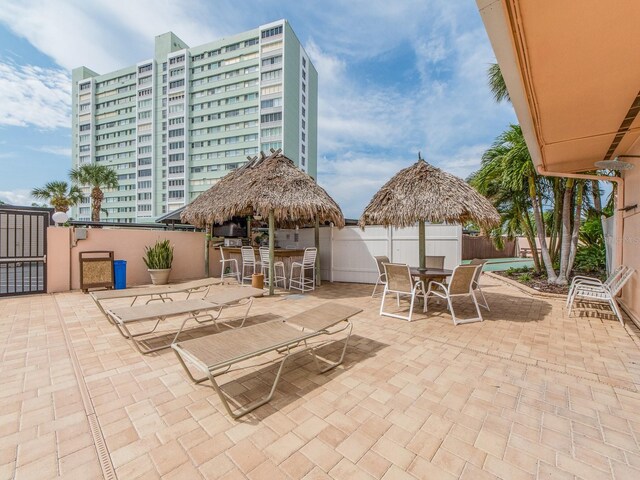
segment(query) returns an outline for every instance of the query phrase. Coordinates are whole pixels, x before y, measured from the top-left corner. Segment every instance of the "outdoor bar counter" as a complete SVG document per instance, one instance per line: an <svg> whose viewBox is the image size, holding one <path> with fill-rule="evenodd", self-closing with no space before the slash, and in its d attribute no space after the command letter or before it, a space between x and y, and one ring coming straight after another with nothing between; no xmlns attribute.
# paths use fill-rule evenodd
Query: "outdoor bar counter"
<svg viewBox="0 0 640 480"><path fill-rule="evenodd" d="M287 286L289 280L291 269L291 264L295 261L302 261L304 254L304 249L293 249L277 248L274 249L275 261L283 261L285 268L285 274L287 281ZM242 271L242 266L241 247L222 247L227 258L236 258L238 262L238 266ZM258 263L260 261L258 249L254 247L254 254ZM261 270L257 269L258 273Z"/></svg>

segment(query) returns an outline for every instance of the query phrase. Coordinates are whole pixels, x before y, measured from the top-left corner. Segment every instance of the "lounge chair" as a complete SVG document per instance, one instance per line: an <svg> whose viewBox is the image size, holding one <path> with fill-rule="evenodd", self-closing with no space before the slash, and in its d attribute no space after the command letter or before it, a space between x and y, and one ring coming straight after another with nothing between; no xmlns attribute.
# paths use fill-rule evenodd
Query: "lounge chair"
<svg viewBox="0 0 640 480"><path fill-rule="evenodd" d="M450 281L447 285L430 280L425 298L424 307L424 312L427 312L428 304L428 300L430 296L436 296L447 300L449 309L452 316L454 325L483 321L482 316L478 302L475 296L473 284L478 269L482 269L482 265L460 265L454 269ZM452 303L452 297L462 297L465 296L471 296L477 312L477 317L462 319L457 318Z"/></svg>
<svg viewBox="0 0 640 480"><path fill-rule="evenodd" d="M230 330L221 333L173 344L172 348L190 379L197 384L209 379L229 415L236 419L269 402L273 396L282 373L285 362L294 353L291 349L301 343L310 351L321 374L342 363L352 330L351 317L361 312L361 309L336 303L326 303L284 320L276 320L250 326L242 329ZM249 359L269 353L279 351L286 352L281 358L279 367L270 391L267 396L245 405L234 412L231 408L227 398L214 378L227 372L231 366ZM333 335L344 330L348 331L340 358L334 363L317 355L314 347L307 346L307 340L324 335ZM194 377L186 363L190 364L206 375L200 378ZM344 327L335 330L331 328L344 321L347 323ZM327 364L324 368L319 368L318 357Z"/></svg>
<svg viewBox="0 0 640 480"><path fill-rule="evenodd" d="M239 328L243 326L255 297L263 295L263 290L249 287L233 287L220 290L202 299L194 299L149 305L142 305L116 308L105 311L107 315L125 338L132 340L135 348L142 354L147 354L170 347L171 343L151 348L141 348L141 342L136 338L153 333L162 321L172 317L187 315L172 341L177 341L187 322L192 319L199 323L213 322L215 326L219 329L217 321L225 308L240 306L247 306ZM156 322L152 329L137 333L132 333L129 326L136 323L151 321Z"/></svg>
<svg viewBox="0 0 640 480"><path fill-rule="evenodd" d="M133 306L139 297L149 297L145 304L156 301L166 302L174 300L169 295L177 293L187 293L186 300L194 293L204 292L204 297L208 294L211 286L218 285L222 283L221 279L211 277L177 284L171 284L159 286L141 287L117 290L107 290L90 292L90 295L102 313L109 318L106 313L105 308L101 302L107 300L126 298L134 298L129 306Z"/></svg>
<svg viewBox="0 0 640 480"><path fill-rule="evenodd" d="M602 286L604 285L609 286L621 276L629 268L623 264L614 269L604 282L597 278L579 275L574 276L571 283L567 297L566 306L568 309L572 301L576 288L580 286L585 286L589 285Z"/></svg>
<svg viewBox="0 0 640 480"><path fill-rule="evenodd" d="M579 298L587 301L591 301L608 303L621 324L624 325L623 318L615 297L621 290L635 272L634 268L626 268L619 274L608 284L606 282L599 285L592 283L579 283L574 288L570 300L568 314L570 317L575 300Z"/></svg>
<svg viewBox="0 0 640 480"><path fill-rule="evenodd" d="M379 316L387 316L404 320L411 321L416 297L425 295L424 283L420 280L414 280L411 274L409 266L405 264L400 264L384 263L386 281L381 301ZM409 315L405 316L384 311L384 305L387 294L395 294L397 305L399 305L400 296L410 296Z"/></svg>

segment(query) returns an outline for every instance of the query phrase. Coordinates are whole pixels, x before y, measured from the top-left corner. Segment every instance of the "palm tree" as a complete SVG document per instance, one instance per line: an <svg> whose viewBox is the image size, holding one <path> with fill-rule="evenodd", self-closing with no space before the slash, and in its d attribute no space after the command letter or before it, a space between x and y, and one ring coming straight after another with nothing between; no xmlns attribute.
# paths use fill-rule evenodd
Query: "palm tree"
<svg viewBox="0 0 640 480"><path fill-rule="evenodd" d="M511 102L509 94L503 77L500 68L499 64L495 63L490 65L487 72L488 76L489 84L491 90L497 103L499 103L504 100Z"/></svg>
<svg viewBox="0 0 640 480"><path fill-rule="evenodd" d="M74 185L69 186L68 182L62 181L53 181L48 183L42 188L34 188L31 193L32 196L36 198L48 201L53 207L56 212L68 212L69 208L79 203L82 198L82 192L78 186Z"/></svg>
<svg viewBox="0 0 640 480"><path fill-rule="evenodd" d="M118 179L115 170L103 165L91 164L86 164L79 167L72 169L69 175L73 181L81 185L91 187L91 220L95 222L99 222L102 202L104 198L104 194L102 188L118 188Z"/></svg>

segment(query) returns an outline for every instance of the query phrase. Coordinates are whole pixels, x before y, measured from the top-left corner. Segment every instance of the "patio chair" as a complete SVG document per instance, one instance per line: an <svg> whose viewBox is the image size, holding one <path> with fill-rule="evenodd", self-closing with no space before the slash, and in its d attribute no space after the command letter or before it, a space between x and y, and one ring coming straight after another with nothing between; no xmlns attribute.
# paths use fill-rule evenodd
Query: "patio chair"
<svg viewBox="0 0 640 480"><path fill-rule="evenodd" d="M275 320L238 329L172 344L174 352L189 378L196 384L209 379L227 412L232 418L236 419L271 401L282 373L285 362L295 353L291 349L302 343L305 347L303 351L308 351L312 354L316 366L321 374L342 364L353 326L349 319L363 310L358 308L336 303L326 303L283 320ZM214 378L227 372L231 366L261 355L281 351L286 353L281 357L279 366L269 393L264 397L240 407L233 412L227 396ZM337 361L331 361L318 355L315 347L309 347L307 341L316 337L333 335L346 330L347 334L341 354ZM205 374L202 378L195 378L186 363ZM344 321L346 326L336 329L332 328ZM318 359L322 360L326 366L321 369ZM234 404L239 405L237 401L231 400Z"/></svg>
<svg viewBox="0 0 640 480"><path fill-rule="evenodd" d="M482 274L484 265L487 263L487 259L472 259L469 264L472 265L477 265L481 266L476 271L473 282L473 289L479 293L482 298L482 303L478 303L483 307L490 311L486 298L480 286L480 278Z"/></svg>
<svg viewBox="0 0 640 480"><path fill-rule="evenodd" d="M221 284L221 279L210 277L181 283L158 286L130 288L125 289L97 291L89 293L98 308L107 318L112 323L110 318L107 314L104 306L101 302L108 300L126 298L132 298L131 306L133 306L140 297L149 297L145 303L146 304L156 301L166 302L173 301L172 294L181 293L186 293L186 299L189 299L192 294L203 292L203 297L209 293L211 286Z"/></svg>
<svg viewBox="0 0 640 480"><path fill-rule="evenodd" d="M614 269L604 282L595 277L591 277L578 275L573 277L567 296L566 307L568 308L572 300L576 288L581 285L593 285L600 286L604 285L609 286L621 275L629 268L624 265L620 265Z"/></svg>
<svg viewBox="0 0 640 480"><path fill-rule="evenodd" d="M483 268L479 265L460 265L455 268L448 284L446 285L440 282L430 281L425 297L424 308L424 312L427 312L428 306L428 300L430 296L436 296L447 300L449 310L452 316L454 325L483 321L479 305L475 295L473 285L477 270ZM465 297L470 295L475 306L478 316L466 319L458 319L453 308L452 301L453 297Z"/></svg>
<svg viewBox="0 0 640 480"><path fill-rule="evenodd" d="M608 285L604 283L600 285L592 283L588 284L584 283L578 283L574 288L569 305L568 315L570 316L575 302L578 298L590 301L608 303L621 324L624 325L624 321L619 307L615 298L616 296L636 271L632 268L626 268L614 278L614 280Z"/></svg>
<svg viewBox="0 0 640 480"><path fill-rule="evenodd" d="M269 267L270 261L269 248L261 247L259 249L261 267L265 280L265 285L270 285L270 281L269 274L270 269ZM283 261L274 261L274 284L277 288L279 280L283 282L283 286L286 290L286 281L285 266ZM278 268L281 272L281 275L278 275Z"/></svg>
<svg viewBox="0 0 640 480"><path fill-rule="evenodd" d="M378 277L375 284L371 297L375 296L378 285L386 285L386 276L383 264L391 262L387 256L374 256L373 258L375 259L378 272Z"/></svg>
<svg viewBox="0 0 640 480"><path fill-rule="evenodd" d="M434 256L426 255L425 258L425 267L427 268L442 269L444 268L445 256Z"/></svg>
<svg viewBox="0 0 640 480"><path fill-rule="evenodd" d="M242 246L241 248L242 264L241 283L245 284L243 283L248 279L250 283L252 279L251 276L256 273L256 269L258 266L258 262L256 262L255 253L254 249L249 246ZM246 275L247 269L249 269L249 273L250 274Z"/></svg>
<svg viewBox="0 0 640 480"><path fill-rule="evenodd" d="M384 263L383 265L387 282L386 282L381 300L380 311L380 316L386 316L411 321L412 317L413 309L416 297L425 295L424 283L420 280L415 281L411 275L409 266L405 264ZM409 296L410 300L409 315L405 316L384 311L384 304L386 297L389 293L396 295L396 302L399 307L400 296Z"/></svg>
<svg viewBox="0 0 640 480"><path fill-rule="evenodd" d="M425 268L430 269L444 269L445 256L439 256L425 255ZM446 283L446 277L433 277L432 280L442 283Z"/></svg>
<svg viewBox="0 0 640 480"><path fill-rule="evenodd" d="M171 317L186 316L177 332L173 338L173 342L177 341L186 324L190 320L194 320L200 324L212 322L219 331L218 320L225 308L247 306L239 328L243 326L253 302L254 297L263 296L263 290L249 287L242 287L238 286L219 290L214 294L201 299L194 299L150 305L142 305L109 309L106 313L124 338L132 340L134 347L143 355L171 347L171 342L157 347L143 347L138 337L144 336L153 333L161 322ZM150 330L135 333L131 331L130 325L144 322L156 322Z"/></svg>
<svg viewBox="0 0 640 480"><path fill-rule="evenodd" d="M224 278L233 277L240 283L240 272L238 266L237 260L234 258L225 258L224 250L222 246L220 246L221 260L220 259L221 267L221 280L224 280ZM227 273L226 270L228 264L229 271Z"/></svg>
<svg viewBox="0 0 640 480"><path fill-rule="evenodd" d="M311 291L315 289L316 263L317 250L315 247L305 248L302 262L292 262L291 267L289 290L294 289L300 290L304 293L306 291ZM307 279L306 272L311 270L311 277ZM296 267L299 271L299 275L294 275Z"/></svg>

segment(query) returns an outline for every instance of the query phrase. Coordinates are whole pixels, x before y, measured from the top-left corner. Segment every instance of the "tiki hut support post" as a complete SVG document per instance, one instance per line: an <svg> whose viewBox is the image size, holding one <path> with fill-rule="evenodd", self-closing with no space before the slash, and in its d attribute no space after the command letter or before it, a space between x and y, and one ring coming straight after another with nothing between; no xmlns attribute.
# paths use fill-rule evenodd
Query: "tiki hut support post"
<svg viewBox="0 0 640 480"><path fill-rule="evenodd" d="M209 242L211 237L210 233L212 229L211 225L207 224L205 227L204 251L204 262L205 276L210 277L209 253Z"/></svg>
<svg viewBox="0 0 640 480"><path fill-rule="evenodd" d="M272 208L269 212L269 218L268 222L269 226L269 295L274 295L274 266L275 254L274 250L275 246L275 221L274 212Z"/></svg>
<svg viewBox="0 0 640 480"><path fill-rule="evenodd" d="M315 248L317 249L317 253L315 261L316 279L316 285L321 287L320 263L320 246L319 223L319 218L316 214L315 221L315 227L314 236Z"/></svg>
<svg viewBox="0 0 640 480"><path fill-rule="evenodd" d="M426 269L425 264L426 259L425 254L425 221L421 218L418 223L419 259L419 268L422 270Z"/></svg>

